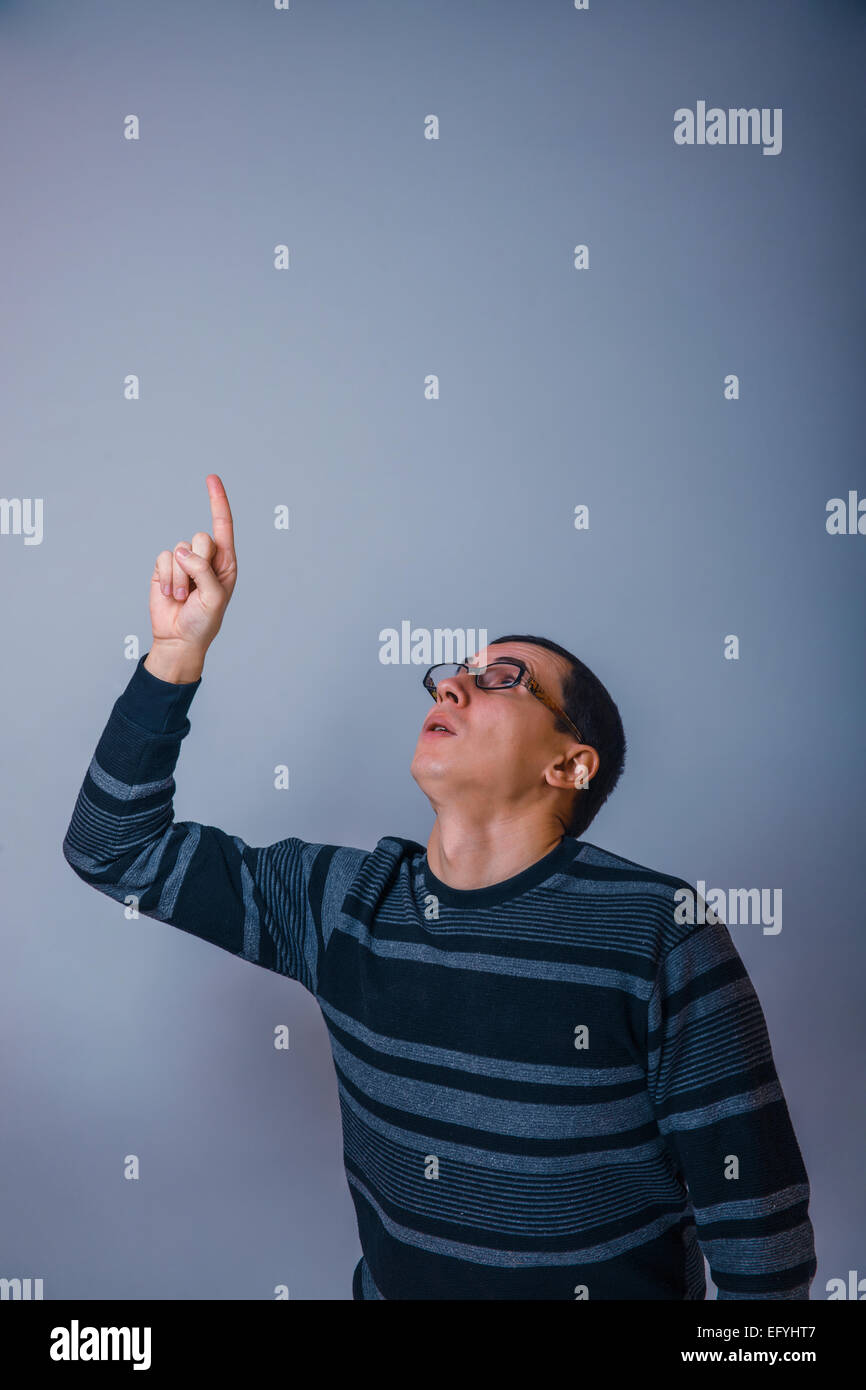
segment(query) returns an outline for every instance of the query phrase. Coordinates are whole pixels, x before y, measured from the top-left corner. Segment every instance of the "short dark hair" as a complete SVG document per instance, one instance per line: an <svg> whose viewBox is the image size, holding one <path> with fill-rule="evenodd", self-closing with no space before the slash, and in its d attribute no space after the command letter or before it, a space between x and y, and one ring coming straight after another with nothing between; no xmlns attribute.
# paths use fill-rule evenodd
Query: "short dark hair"
<svg viewBox="0 0 866 1390"><path fill-rule="evenodd" d="M496 638L487 645L510 642L532 644L554 652L566 660L569 670L563 681L563 707L588 744L596 750L600 760L598 770L584 791L575 791L572 815L565 833L575 837L582 835L617 785L625 765L626 739L619 711L607 689L589 668L572 653L552 640L538 636L510 634ZM558 727L562 732L574 734L559 716L554 716Z"/></svg>

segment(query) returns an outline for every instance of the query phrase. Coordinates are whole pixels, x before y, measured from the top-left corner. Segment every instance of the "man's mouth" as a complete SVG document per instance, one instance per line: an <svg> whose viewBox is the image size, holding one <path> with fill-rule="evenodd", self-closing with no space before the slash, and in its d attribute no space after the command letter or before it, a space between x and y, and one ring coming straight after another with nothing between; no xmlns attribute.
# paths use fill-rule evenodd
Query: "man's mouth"
<svg viewBox="0 0 866 1390"><path fill-rule="evenodd" d="M438 737L453 736L457 733L446 719L433 718L429 720L426 724L423 732L425 736L433 736Z"/></svg>

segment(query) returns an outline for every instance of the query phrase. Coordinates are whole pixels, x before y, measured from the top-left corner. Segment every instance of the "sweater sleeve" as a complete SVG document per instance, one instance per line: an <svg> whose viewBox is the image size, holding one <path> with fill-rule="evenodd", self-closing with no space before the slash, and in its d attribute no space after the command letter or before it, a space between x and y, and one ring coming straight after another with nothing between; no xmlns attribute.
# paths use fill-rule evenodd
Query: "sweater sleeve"
<svg viewBox="0 0 866 1390"><path fill-rule="evenodd" d="M808 1214L810 1192L807 1174L776 1071L763 1010L726 925L716 917L694 930L663 957L648 1005L648 1084L660 1131L668 1143L692 1201L699 1244L709 1264L718 1299L807 1299L817 1266L813 1229Z"/></svg>
<svg viewBox="0 0 866 1390"><path fill-rule="evenodd" d="M189 932L247 961L295 979L315 995L323 949L323 908L330 871L343 848L288 838L265 847L254 847L215 826L173 819L174 772L183 738L191 731L187 712L201 681L177 685L154 677L144 666L145 653L113 707L81 786L63 843L64 856L79 878L99 891L147 916Z"/></svg>

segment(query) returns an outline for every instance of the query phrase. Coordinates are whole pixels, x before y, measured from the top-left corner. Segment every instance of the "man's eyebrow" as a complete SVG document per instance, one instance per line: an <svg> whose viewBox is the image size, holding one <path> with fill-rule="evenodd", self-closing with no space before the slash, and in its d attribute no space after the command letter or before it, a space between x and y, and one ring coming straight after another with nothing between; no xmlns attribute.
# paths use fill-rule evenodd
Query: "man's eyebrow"
<svg viewBox="0 0 866 1390"><path fill-rule="evenodd" d="M488 665L508 661L516 662L519 659L511 655L508 654L493 658L488 663L478 663L478 665ZM467 658L465 663L469 669L473 669L472 663L477 657ZM526 665L529 674L533 674L528 663L524 661L524 665ZM521 658L519 660L523 661L525 659Z"/></svg>

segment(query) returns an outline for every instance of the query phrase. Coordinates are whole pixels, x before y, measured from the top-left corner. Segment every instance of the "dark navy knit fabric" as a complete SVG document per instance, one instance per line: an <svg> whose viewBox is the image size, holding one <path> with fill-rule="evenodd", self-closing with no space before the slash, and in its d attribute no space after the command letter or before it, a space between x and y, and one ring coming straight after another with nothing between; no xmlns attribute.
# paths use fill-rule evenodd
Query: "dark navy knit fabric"
<svg viewBox="0 0 866 1390"><path fill-rule="evenodd" d="M345 1163L363 1254L352 1279L355 1299L704 1299L704 1254L722 1299L807 1299L816 1268L807 1176L774 1063L762 1008L726 926L716 919L690 926L676 921L674 894L689 884L567 835L547 856L507 881L477 890L455 890L434 877L420 843L389 835L368 850L289 838L258 848L214 826L173 819L174 772L197 683L177 686L151 676L141 659L111 713L82 784L63 845L65 858L82 880L121 903L136 898L139 912L207 940L240 958L298 981L315 996L327 1026L339 1088Z"/></svg>

